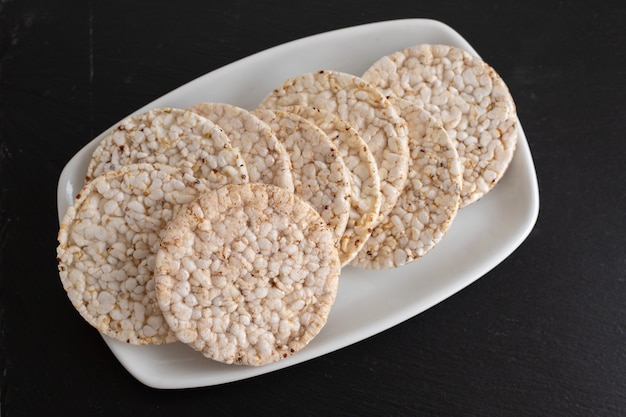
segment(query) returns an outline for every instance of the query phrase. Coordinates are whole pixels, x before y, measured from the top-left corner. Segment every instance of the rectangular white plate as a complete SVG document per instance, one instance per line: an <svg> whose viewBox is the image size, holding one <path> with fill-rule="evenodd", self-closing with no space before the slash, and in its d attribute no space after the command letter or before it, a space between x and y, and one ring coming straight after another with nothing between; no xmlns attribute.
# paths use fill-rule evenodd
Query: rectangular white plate
<svg viewBox="0 0 626 417"><path fill-rule="evenodd" d="M347 267L342 272L338 294L327 324L318 336L304 349L288 359L262 367L252 367L225 365L206 359L202 355L179 343L162 346L132 346L102 336L112 352L126 369L141 382L151 387L165 389L186 388L215 385L243 379L273 371L315 358L367 338L414 316L447 298L487 273L513 252L529 234L538 216L539 202L536 174L526 138L520 125L518 146L510 168L499 184L482 200L460 211L444 239L426 256L402 268L380 271L368 271ZM329 69L360 75L377 59L392 52L420 43L437 43L457 46L477 55L476 51L455 31L441 22L423 19L409 19L368 24L316 35L284 44L253 55L211 72L171 92L139 109L135 113L162 106L183 108L201 101L225 102L252 110L273 89L292 76L321 69ZM58 209L60 219L81 187L90 156L99 141L104 137L104 132L80 150L67 164L60 177L58 187Z"/></svg>

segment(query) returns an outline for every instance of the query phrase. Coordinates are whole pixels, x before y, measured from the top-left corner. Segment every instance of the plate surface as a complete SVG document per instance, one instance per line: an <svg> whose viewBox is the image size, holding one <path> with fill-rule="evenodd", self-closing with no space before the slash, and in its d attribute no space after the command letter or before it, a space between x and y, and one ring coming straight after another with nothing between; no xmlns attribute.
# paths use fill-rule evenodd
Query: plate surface
<svg viewBox="0 0 626 417"><path fill-rule="evenodd" d="M162 389L190 388L220 384L260 375L312 359L357 342L405 321L447 298L479 278L500 263L516 249L530 233L538 217L539 201L536 174L526 137L520 125L518 146L512 164L499 184L483 199L459 211L448 233L438 245L424 257L406 266L392 270L370 271L347 267L342 271L338 294L326 326L308 346L290 358L262 367L224 365L204 358L201 354L180 343L161 346L133 346L102 336L114 355L133 376L146 385ZM292 76L321 69L329 69L360 75L378 58L406 47L421 43L436 43L454 45L477 55L476 51L455 31L441 22L424 19L407 19L368 24L320 34L284 44L253 55L216 70L188 83L139 109L138 113L157 107L186 107L201 101L225 102L252 110L273 89ZM68 163L61 174L58 186L58 207L60 220L82 185L88 162L103 133L80 150Z"/></svg>

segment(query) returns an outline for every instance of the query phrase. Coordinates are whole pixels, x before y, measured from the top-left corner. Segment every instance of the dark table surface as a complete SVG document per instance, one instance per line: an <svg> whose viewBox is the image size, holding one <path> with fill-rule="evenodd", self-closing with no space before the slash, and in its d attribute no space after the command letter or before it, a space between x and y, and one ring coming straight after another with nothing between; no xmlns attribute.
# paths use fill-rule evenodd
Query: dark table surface
<svg viewBox="0 0 626 417"><path fill-rule="evenodd" d="M615 416L626 415L626 173L626 7L624 2L379 1L321 1L315 3L235 0L223 2L1 0L0 4L0 407L3 417L57 414L61 416L129 415L142 416L218 415ZM260 377L213 387L168 391L143 386L120 365L97 332L87 325L70 305L58 278L55 256L57 230L56 185L61 169L75 152L118 120L181 84L252 53L305 36L364 23L421 16L442 21L458 31L503 76L515 98L536 166L540 193L540 215L529 237L513 254L479 280L434 307L386 331L325 356Z"/></svg>

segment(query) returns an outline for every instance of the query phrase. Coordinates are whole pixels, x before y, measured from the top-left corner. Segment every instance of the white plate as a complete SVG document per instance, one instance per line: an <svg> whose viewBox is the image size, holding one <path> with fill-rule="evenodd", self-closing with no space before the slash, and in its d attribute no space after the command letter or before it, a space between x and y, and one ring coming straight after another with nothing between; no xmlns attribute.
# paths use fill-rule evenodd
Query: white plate
<svg viewBox="0 0 626 417"><path fill-rule="evenodd" d="M537 219L539 206L537 180L532 159L525 135L520 125L518 146L510 168L499 184L483 199L459 212L449 231L440 244L424 257L402 268L380 271L366 271L348 267L342 272L338 294L327 324L321 332L307 347L290 358L262 367L230 366L211 361L181 343L162 346L133 346L103 337L108 346L124 367L141 382L153 388L169 389L208 386L239 380L281 369L328 353L367 338L414 316L447 298L482 276L510 255L529 234ZM138 109L136 113L163 106L185 107L201 101L225 102L250 109L254 108L268 92L288 78L304 72L329 69L360 75L381 56L420 43L437 43L454 45L476 54L475 50L455 31L441 22L423 19L409 19L368 24L311 36L266 50L211 72ZM68 163L60 176L58 188L58 209L60 219L81 187L91 153L102 138L103 133L78 152Z"/></svg>

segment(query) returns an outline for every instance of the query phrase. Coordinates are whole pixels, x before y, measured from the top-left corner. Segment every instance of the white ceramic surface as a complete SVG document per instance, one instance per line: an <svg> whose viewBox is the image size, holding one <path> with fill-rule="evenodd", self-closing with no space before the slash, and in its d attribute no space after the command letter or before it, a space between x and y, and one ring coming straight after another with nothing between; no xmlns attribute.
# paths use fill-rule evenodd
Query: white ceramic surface
<svg viewBox="0 0 626 417"><path fill-rule="evenodd" d="M414 316L447 298L487 273L512 253L529 234L537 219L539 207L538 185L532 158L524 132L520 125L518 146L511 165L501 182L482 200L460 211L444 239L426 256L406 266L393 270L369 271L346 267L341 274L338 295L325 328L307 347L290 358L262 367L250 367L226 365L214 362L180 343L161 346L135 346L122 343L103 336L105 342L124 367L141 382L151 387L165 389L186 388L215 385L260 375L315 358L372 336ZM250 109L254 108L271 89L279 85L286 79L301 73L322 69L330 69L360 75L381 56L420 43L437 43L455 45L477 55L476 51L455 31L441 22L423 19L406 19L369 24L325 33L301 39L266 50L216 70L188 83L139 109L135 113L162 106L185 107L201 101L225 102ZM103 137L103 133L80 150L67 164L60 177L58 187L58 209L60 219L81 187L91 153Z"/></svg>

